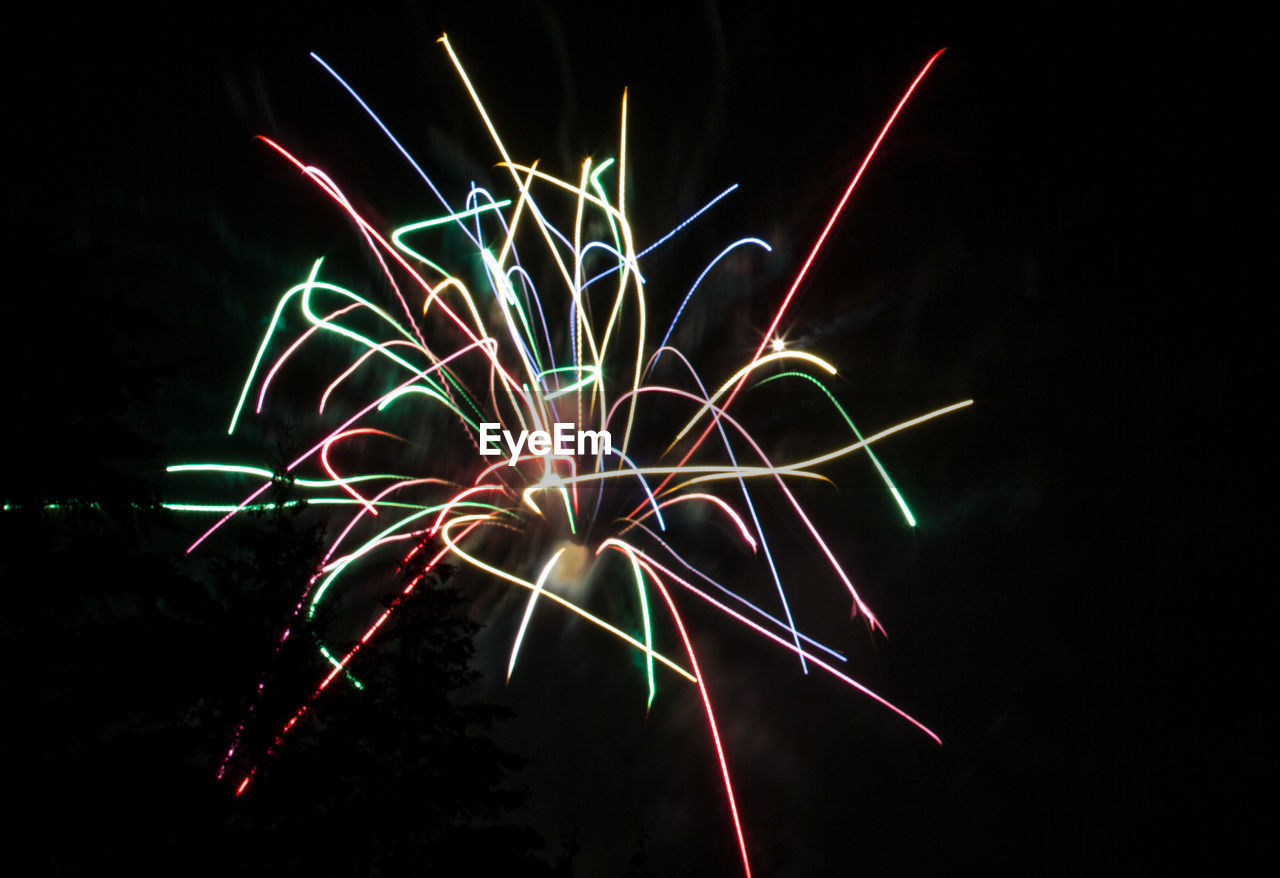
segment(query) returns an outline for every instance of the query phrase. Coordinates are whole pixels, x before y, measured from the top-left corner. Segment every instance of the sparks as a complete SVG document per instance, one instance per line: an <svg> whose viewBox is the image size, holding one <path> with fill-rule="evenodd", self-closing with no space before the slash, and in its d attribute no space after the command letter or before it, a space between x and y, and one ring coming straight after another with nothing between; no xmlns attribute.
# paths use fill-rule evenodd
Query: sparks
<svg viewBox="0 0 1280 878"><path fill-rule="evenodd" d="M268 734L267 752L246 752L244 731L267 687L266 675L218 770L243 794L261 763L304 718L311 704L338 680L362 686L348 671L353 660L426 576L447 562L527 595L506 668L509 685L519 685L517 666L533 614L565 611L585 619L643 658L648 706L667 685L693 685L703 706L745 874L751 875L749 845L708 681L678 605L700 601L810 667L873 699L938 741L933 731L835 667L844 657L800 631L773 555L783 536L767 534L755 509L761 496L771 493L794 518L836 594L843 588L873 627L878 624L801 498L802 488L829 462L866 452L909 525L916 521L871 446L910 426L969 405L968 400L863 435L825 383L836 369L817 355L792 348L777 327L872 157L937 55L922 68L869 149L802 265L798 268L754 354L728 375L704 375L691 354L670 341L699 284L729 251L746 246L770 249L761 239L743 238L713 257L685 292L651 304L640 260L737 187L731 187L647 248L638 243L626 210L627 96L622 98L616 160L586 161L562 178L511 155L449 40L440 41L492 142L504 191L471 186L462 205L451 204L369 105L325 61L312 56L361 107L419 174L441 206L419 221L383 230L356 208L336 181L286 146L263 137L266 146L351 220L381 273L359 291L338 284L319 259L279 300L244 381L228 432L250 419L271 419L271 385L310 352L348 351L348 358L322 362L330 379L317 392L310 447L285 467L310 503L326 504L340 526L315 574L305 582L276 651L373 562L390 557L418 571L361 634L343 642L317 643L321 673L308 697ZM774 381L830 404L829 450L801 459L776 459L769 436L758 433L752 388ZM169 467L174 474L204 473L248 482L237 503L172 505L173 509L222 515L191 549L239 512L262 507L271 472L242 464L198 463ZM753 562L776 594L775 606L761 606L708 575L699 560L717 541ZM589 607L591 585L604 564L637 604L638 629ZM568 423L614 439L593 445L511 444L511 454L496 459L489 450L496 427L507 436L553 436ZM409 472L422 455L404 454L405 471L354 472L352 460L394 460L424 441L445 449L438 472ZM659 626L678 632L677 653L663 652ZM650 332L656 313L670 319L663 335ZM725 526L703 534L693 522L713 520ZM805 588L823 586L817 571ZM432 250L447 235L452 247Z"/></svg>

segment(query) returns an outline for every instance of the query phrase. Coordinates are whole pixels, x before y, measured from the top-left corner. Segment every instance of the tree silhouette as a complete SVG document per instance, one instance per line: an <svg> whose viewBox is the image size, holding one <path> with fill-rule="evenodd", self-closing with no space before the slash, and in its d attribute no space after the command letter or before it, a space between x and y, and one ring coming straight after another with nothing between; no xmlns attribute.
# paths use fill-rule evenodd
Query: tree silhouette
<svg viewBox="0 0 1280 878"><path fill-rule="evenodd" d="M435 553L423 550L399 570L382 571L394 581L394 614L346 668L346 675L315 700L297 726L262 765L246 795L237 799L229 820L249 856L239 864L247 868L314 869L326 874L417 874L430 869L486 868L510 875L547 875L547 868L535 855L546 846L532 829L502 822L502 817L520 804L523 796L506 785L522 761L498 748L487 733L510 713L506 709L464 700L463 693L479 676L471 665L478 625L466 616L461 594L448 583L453 570L443 564L426 571L421 560ZM240 589L237 603L271 607L277 621L258 637L260 644L276 640L282 623L297 627L277 654L262 700L242 744L247 753L260 755L331 667L318 657L318 642L328 642L334 655L347 652L333 639L342 622L322 612L310 621L288 620L274 584L289 581L291 600L321 559L322 533L316 526L300 523L305 507L293 500L290 481L277 477L269 508L244 526L238 540L244 552L220 567L224 588ZM405 596L402 587L412 580L416 586Z"/></svg>

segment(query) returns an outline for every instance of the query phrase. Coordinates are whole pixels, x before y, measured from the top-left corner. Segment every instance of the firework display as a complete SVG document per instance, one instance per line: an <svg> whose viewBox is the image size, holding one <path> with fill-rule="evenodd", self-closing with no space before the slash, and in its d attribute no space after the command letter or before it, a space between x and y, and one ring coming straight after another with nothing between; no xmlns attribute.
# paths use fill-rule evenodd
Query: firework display
<svg viewBox="0 0 1280 878"><path fill-rule="evenodd" d="M359 288L339 282L320 259L278 300L227 427L232 435L250 418L268 420L300 362L327 374L315 393L302 452L286 462L285 473L309 503L329 512L330 535L320 567L297 585L298 598L276 644L276 659L320 611L355 590L369 570L389 563L414 572L385 597L382 612L355 635L313 644L326 670L257 747L245 734L271 682L264 673L249 714L234 731L218 774L244 794L261 766L331 686L360 685L351 663L416 588L429 588L446 564L520 595L518 621L505 663L508 680L517 685L522 647L534 613L573 613L614 638L623 668L638 656L650 705L666 686L693 686L700 697L744 871L751 874L748 846L714 704L682 606L696 601L795 657L798 673L825 673L878 702L936 741L936 734L840 669L845 657L804 633L776 559L783 537L763 526L762 497L794 519L815 569L807 588L831 587L874 632L880 624L802 499L804 485L825 480L823 465L860 455L873 467L908 527L916 520L873 449L897 432L972 404L966 400L864 433L827 385L837 369L819 353L789 346L780 329L797 292L880 145L939 52L915 76L863 158L785 291L759 290L778 299L770 323L735 369L708 371L682 344L682 318L700 307L699 288L729 253L769 250L758 237L734 241L711 259L686 289L654 291L645 281L646 257L734 191L728 188L657 240L639 241L628 214L627 99L623 94L615 154L558 174L510 153L447 38L440 40L492 143L500 186L473 186L460 204L451 203L361 97L319 57L313 56L392 142L438 204L413 223L381 229L330 174L308 164L294 145L262 141L349 218L378 272ZM816 398L831 414L826 451L798 456L782 453L760 413L779 391ZM268 503L279 473L239 464L187 463L168 468L185 479L203 473L257 485L223 506L173 504L216 519L191 550L237 515ZM769 584L768 602L712 575L698 559L714 546L753 558L760 580ZM626 594L633 611L621 619L595 591Z"/></svg>

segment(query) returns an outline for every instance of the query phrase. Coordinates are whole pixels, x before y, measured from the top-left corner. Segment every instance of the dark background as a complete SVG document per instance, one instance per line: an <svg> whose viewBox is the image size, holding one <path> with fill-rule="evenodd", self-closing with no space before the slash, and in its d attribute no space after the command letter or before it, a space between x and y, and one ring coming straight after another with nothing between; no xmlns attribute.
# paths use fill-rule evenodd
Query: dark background
<svg viewBox="0 0 1280 878"><path fill-rule="evenodd" d="M184 500L160 467L205 456L270 466L271 433L225 442L222 429L270 308L318 255L352 254L349 226L254 134L269 134L331 173L387 226L435 202L307 52L314 50L345 74L455 196L497 160L436 37L446 30L513 153L567 173L587 154L613 154L620 89L629 86L634 219L641 240L652 240L732 182L742 188L654 261L650 294L664 326L676 304L655 290L685 287L728 240L758 234L775 247L723 309L689 313L684 343L710 357L745 358L866 147L916 70L939 46L948 48L888 138L783 325L836 363L861 424L881 425L969 396L975 407L897 439L882 454L922 521L906 530L866 467L837 467L842 493L814 507L891 636L871 639L806 551L779 555L802 621L849 652L853 673L940 732L941 749L878 707L696 607L688 610L720 716L758 874L1076 874L1101 866L1228 863L1255 845L1275 756L1264 750L1263 623L1276 605L1270 576L1250 558L1272 468L1258 447L1264 290L1246 275L1256 188L1234 182L1259 151L1259 111L1249 109L1248 22L1180 18L1155 5L1029 5L1015 14L935 8L855 9L845 21L796 5L740 11L709 3L621 12L551 4L513 8L400 3L353 15L311 5L275 12L240 4L158 18L120 8L22 13L9 24L6 81L7 374L17 401L6 435L9 497L116 496L153 489ZM74 539L7 547L10 766L27 807L26 844L50 872L92 867L83 846L152 848L161 862L222 844L209 743L223 747L202 693L252 687L254 661L167 663L157 625L201 604L170 591L198 587L203 562L167 560L195 526L185 520L128 543L107 527L91 552ZM517 710L497 736L524 758L528 803L517 815L548 839L550 861L576 827L579 875L619 875L643 833L654 874L733 874L737 855L694 693L670 685L646 719L639 675L608 646L582 645L582 629L546 624L540 651L505 690L500 677L513 610L478 600L480 696ZM61 772L190 714L202 732L161 748L129 748L129 769ZM195 841L178 828L187 814L212 826ZM113 843L87 830L108 813Z"/></svg>

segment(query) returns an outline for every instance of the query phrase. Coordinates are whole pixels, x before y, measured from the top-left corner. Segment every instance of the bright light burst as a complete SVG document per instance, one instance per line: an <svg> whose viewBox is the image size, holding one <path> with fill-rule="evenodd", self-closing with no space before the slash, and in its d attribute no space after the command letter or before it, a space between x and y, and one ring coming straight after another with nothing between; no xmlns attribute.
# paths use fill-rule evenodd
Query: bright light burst
<svg viewBox="0 0 1280 878"><path fill-rule="evenodd" d="M844 657L800 632L756 504L766 491L780 499L806 532L809 548L873 630L879 624L793 489L802 480L821 479L821 465L856 454L867 454L910 526L916 521L871 447L882 438L970 404L963 401L864 436L823 382L837 371L826 359L789 346L778 329L784 314L884 136L938 55L931 57L908 88L844 191L751 355L730 375L704 375L687 353L669 343L687 305L719 260L738 248L770 249L756 237L736 241L711 260L673 311L650 303L640 260L735 188L731 187L656 242L636 242L627 212L627 101L623 93L617 159L587 160L565 179L511 157L446 37L441 42L491 138L507 188L499 194L472 185L461 207L451 205L368 105L320 57L312 56L360 104L443 205L431 218L384 233L358 211L333 179L269 138L261 138L349 215L383 276L359 292L329 281L321 259L280 300L254 359L227 431L264 412L277 379L306 351L346 350L315 402L320 430L287 469L311 504L330 504L339 527L319 570L305 583L281 645L323 604L353 585L374 558L414 561L416 575L365 632L347 643L319 645L328 672L272 735L265 753L243 754L243 721L218 771L242 794L265 759L336 680L358 685L348 666L422 579L449 559L527 594L506 667L511 679L534 610L577 613L643 657L650 705L662 680L693 684L700 695L745 871L750 874L748 848L711 697L678 605L698 600L796 656L804 673L815 667L875 700L938 741L932 731L837 668ZM778 460L752 428L754 389L769 382L791 394L812 393L831 405L833 448L802 460ZM718 532L692 530L704 518L719 518L772 583L771 607L758 606L699 570L697 551ZM608 558L613 581L628 581L641 624L606 619L590 609L586 585ZM186 464L168 469L255 478L261 485L234 505L173 507L224 514L191 548L238 513L262 505L273 474L247 465ZM426 437L449 446L449 454L428 472L353 473L337 461L398 459L394 449L422 448ZM498 456L481 454L485 424L533 438L514 455L503 442ZM595 448L555 443L557 424L611 438ZM664 613L679 636L678 653L655 649L655 627ZM447 251L431 248L446 233L458 242ZM304 329L289 331L288 315L301 315Z"/></svg>

